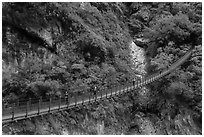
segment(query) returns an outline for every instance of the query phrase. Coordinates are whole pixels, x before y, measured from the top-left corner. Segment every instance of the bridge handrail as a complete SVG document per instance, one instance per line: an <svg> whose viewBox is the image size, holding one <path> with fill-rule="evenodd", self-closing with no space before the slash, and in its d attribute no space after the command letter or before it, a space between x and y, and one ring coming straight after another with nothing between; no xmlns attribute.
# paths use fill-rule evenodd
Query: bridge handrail
<svg viewBox="0 0 204 137"><path fill-rule="evenodd" d="M113 88L104 90L96 93L96 95L92 94L87 94L87 93L80 96L75 95L75 96L68 98L67 102L67 98L63 97L52 99L54 98L36 99L30 99L26 101L19 101L11 105L7 105L5 108L5 104L2 104L2 116L3 114L2 120L3 122L7 122L15 120L16 117L18 117L14 115L20 113L25 113L24 114L21 119L28 117L30 111L36 111L37 115L40 115L40 110L44 109L48 109L47 112L48 113L55 107L59 107L59 111L61 106L62 107L66 106L68 110L68 108L75 107L80 105L98 101L99 100L115 96L119 94L123 94L127 92L152 82L168 74L174 70L182 64L185 60L189 58L192 52L191 48L184 56L174 63L166 70L165 71L156 73L149 76L140 81L136 81L133 85L133 81L132 83L126 83L122 88L116 89ZM6 119L7 118L3 118L9 115L10 117Z"/></svg>

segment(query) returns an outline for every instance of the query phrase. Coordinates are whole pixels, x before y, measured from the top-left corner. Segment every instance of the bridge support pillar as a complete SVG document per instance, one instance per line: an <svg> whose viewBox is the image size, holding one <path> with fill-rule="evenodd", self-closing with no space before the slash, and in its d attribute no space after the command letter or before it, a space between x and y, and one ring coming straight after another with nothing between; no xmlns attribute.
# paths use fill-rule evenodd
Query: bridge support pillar
<svg viewBox="0 0 204 137"><path fill-rule="evenodd" d="M38 102L38 116L40 113L40 109L42 98L41 96Z"/></svg>
<svg viewBox="0 0 204 137"><path fill-rule="evenodd" d="M59 98L59 103L58 110L60 110L61 102L61 94Z"/></svg>
<svg viewBox="0 0 204 137"><path fill-rule="evenodd" d="M12 120L14 120L14 116L15 104L13 102L12 109Z"/></svg>
<svg viewBox="0 0 204 137"><path fill-rule="evenodd" d="M77 105L77 97L75 93L75 108Z"/></svg>
<svg viewBox="0 0 204 137"><path fill-rule="evenodd" d="M27 101L26 108L26 113L25 117L29 116L28 115L29 105L29 101Z"/></svg>
<svg viewBox="0 0 204 137"><path fill-rule="evenodd" d="M48 112L50 113L51 105L52 98L50 96L49 101L49 108Z"/></svg>

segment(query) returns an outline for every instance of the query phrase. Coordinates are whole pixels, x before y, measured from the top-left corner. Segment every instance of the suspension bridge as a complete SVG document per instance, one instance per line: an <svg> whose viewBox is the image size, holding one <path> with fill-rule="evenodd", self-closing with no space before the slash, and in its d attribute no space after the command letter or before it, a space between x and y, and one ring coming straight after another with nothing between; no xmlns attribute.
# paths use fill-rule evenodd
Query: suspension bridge
<svg viewBox="0 0 204 137"><path fill-rule="evenodd" d="M184 56L174 63L167 69L162 72L159 72L141 79L137 81L133 81L122 86L118 86L114 88L109 89L105 89L96 93L95 95L87 93L81 95L77 95L67 98L64 97L43 99L42 98L36 99L31 99L24 101L20 101L20 100L12 104L7 105L3 104L2 105L2 123L4 123L16 121L29 118L38 116L55 112L69 109L82 106L107 99L112 97L117 96L133 91L138 88L144 86L157 80L169 74L185 62L190 56L192 52L191 48Z"/></svg>

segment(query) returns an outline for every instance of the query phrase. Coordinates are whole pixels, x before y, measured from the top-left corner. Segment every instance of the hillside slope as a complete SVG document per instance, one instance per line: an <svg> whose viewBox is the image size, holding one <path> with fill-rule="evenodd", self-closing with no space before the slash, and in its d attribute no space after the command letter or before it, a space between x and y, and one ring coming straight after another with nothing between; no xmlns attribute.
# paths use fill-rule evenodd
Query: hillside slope
<svg viewBox="0 0 204 137"><path fill-rule="evenodd" d="M140 74L148 75L165 69L182 56L190 47L195 46L192 58L170 75L141 89L138 89L134 92L90 105L65 111L6 124L2 126L3 134L201 134L202 116L202 91L201 86L202 64L201 43L202 39L201 34L201 16L202 4L198 3L105 3L76 3L3 3L2 12L2 90L3 104L10 104L19 100L28 100L29 98L50 97L57 98L66 94L69 96L80 95L81 93L90 94L95 86L99 90L124 84L131 81ZM144 68L144 64L135 67L137 54L136 49L141 49L142 47L145 52L145 72L141 72L140 68ZM133 41L139 47L133 47Z"/></svg>

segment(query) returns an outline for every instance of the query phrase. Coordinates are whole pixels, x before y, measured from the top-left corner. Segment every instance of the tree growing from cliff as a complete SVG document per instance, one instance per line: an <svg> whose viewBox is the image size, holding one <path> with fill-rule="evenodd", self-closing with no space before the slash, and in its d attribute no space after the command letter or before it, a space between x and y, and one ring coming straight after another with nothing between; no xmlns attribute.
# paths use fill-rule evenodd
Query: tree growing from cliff
<svg viewBox="0 0 204 137"><path fill-rule="evenodd" d="M114 3L106 4L108 6L108 10L104 12L100 12L100 6L104 3L93 4L85 3L83 8L80 3L3 3L3 14L2 18L3 22L3 59L5 62L5 66L9 66L15 69L15 74L12 73L10 79L6 78L11 72L7 73L5 72L3 76L4 84L3 95L5 96L10 93L15 94L21 98L35 96L35 97L51 95L56 96L60 95L57 91L61 91L62 96L66 90L76 92L72 89L78 85L82 84L87 92L94 83L100 88L103 86L112 86L132 79L134 72L131 68L130 58L127 53L129 52L128 48L129 36L124 23L117 18L118 14L122 14ZM91 71L93 68L98 68L97 72ZM50 90L49 85L55 86ZM81 66L83 67L76 68L76 66ZM20 96L19 94L23 94L25 96Z"/></svg>
<svg viewBox="0 0 204 137"><path fill-rule="evenodd" d="M151 99L159 103L155 106L161 111L161 115L165 109L168 109L175 113L173 114L169 113L166 115L170 115L173 120L176 115L181 115L183 109L193 110L191 116L195 114L201 116L201 98L202 92L199 87L201 86L201 74L202 76L201 67L201 44L202 38L201 36L202 32L201 17L199 12L195 11L194 15L191 14L194 9L196 4L174 4L175 8L167 11L170 13L167 15L159 16L159 18L155 17L156 18L149 22L149 27L146 27L143 31L144 38L148 39L149 41L147 49L148 56L151 60L152 66L158 66L153 71L160 69L162 70L167 69L170 65L181 57L192 47L194 47L193 53L189 60L184 63L181 67L174 72L167 76L161 81L155 83L150 86L153 91L152 95L156 97ZM153 67L152 68L150 64L149 71L151 72ZM170 103L164 103L165 101ZM196 5L199 6L199 4Z"/></svg>

